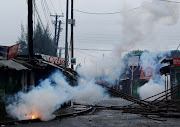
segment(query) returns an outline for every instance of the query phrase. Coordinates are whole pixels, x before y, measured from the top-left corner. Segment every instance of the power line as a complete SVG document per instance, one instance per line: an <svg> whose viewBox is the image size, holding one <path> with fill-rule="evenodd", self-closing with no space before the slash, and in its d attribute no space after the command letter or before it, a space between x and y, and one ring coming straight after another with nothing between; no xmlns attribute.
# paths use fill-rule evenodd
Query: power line
<svg viewBox="0 0 180 127"><path fill-rule="evenodd" d="M91 12L79 10L77 9L73 9L74 11L86 14L97 15L111 15L124 13L138 9L143 7L144 6L140 6L138 7L137 7L130 9L122 11L112 12L103 13L101 12ZM150 4L157 2L158 1L151 1L153 2L149 3Z"/></svg>
<svg viewBox="0 0 180 127"><path fill-rule="evenodd" d="M157 0L160 1L167 2L176 3L180 3L180 2L176 1L166 0Z"/></svg>
<svg viewBox="0 0 180 127"><path fill-rule="evenodd" d="M45 7L46 5L45 4L45 0L43 4L43 0L41 0L41 3L44 14L46 21L48 25L49 27L50 25L51 34L52 32L52 24L48 22L51 20L47 17L49 17L48 11L45 9L49 7Z"/></svg>
<svg viewBox="0 0 180 127"><path fill-rule="evenodd" d="M54 12L55 14L56 12L56 11L53 4L51 0L50 1L50 2L53 8Z"/></svg>
<svg viewBox="0 0 180 127"><path fill-rule="evenodd" d="M79 52L86 55L94 58L95 57L96 57L98 56L94 56L83 52L75 49L75 51Z"/></svg>
<svg viewBox="0 0 180 127"><path fill-rule="evenodd" d="M40 16L36 5L36 2L34 0L34 4L33 2L35 10L37 14L39 20L45 32L45 28L43 24Z"/></svg>
<svg viewBox="0 0 180 127"><path fill-rule="evenodd" d="M172 57L173 59L173 57L176 53L180 46L180 43L177 48L173 54Z"/></svg>
<svg viewBox="0 0 180 127"><path fill-rule="evenodd" d="M80 50L93 51L111 51L113 50L109 50L97 49L86 49L74 48L75 49Z"/></svg>
<svg viewBox="0 0 180 127"><path fill-rule="evenodd" d="M34 0L34 7L37 14L39 18L38 18L40 22L40 24L42 25L44 32L45 30L45 28L43 24L40 16L36 5L36 2ZM55 49L57 47L52 43L52 45Z"/></svg>
<svg viewBox="0 0 180 127"><path fill-rule="evenodd" d="M60 0L58 0L58 1L60 8L61 12L63 13Z"/></svg>
<svg viewBox="0 0 180 127"><path fill-rule="evenodd" d="M84 49L80 48L75 48L73 49L80 50L93 51L111 51L113 50L101 49L88 49L84 48L86 49L82 48ZM58 47L62 49L64 47Z"/></svg>
<svg viewBox="0 0 180 127"><path fill-rule="evenodd" d="M81 13L89 14L102 15L109 15L123 13L121 12L114 12L104 13L90 12L80 10L76 9L73 10Z"/></svg>
<svg viewBox="0 0 180 127"><path fill-rule="evenodd" d="M49 8L48 4L46 0L44 0L44 3L48 12L50 13L51 12Z"/></svg>
<svg viewBox="0 0 180 127"><path fill-rule="evenodd" d="M99 12L90 12L76 9L73 9L74 11L86 14L97 15L111 15L124 13L138 9L143 7L143 5L138 7L136 7L128 10L113 12L105 12L107 13ZM180 3L180 2L176 1L166 0L154 0L156 1L152 1L150 4L160 1L166 2L179 3Z"/></svg>

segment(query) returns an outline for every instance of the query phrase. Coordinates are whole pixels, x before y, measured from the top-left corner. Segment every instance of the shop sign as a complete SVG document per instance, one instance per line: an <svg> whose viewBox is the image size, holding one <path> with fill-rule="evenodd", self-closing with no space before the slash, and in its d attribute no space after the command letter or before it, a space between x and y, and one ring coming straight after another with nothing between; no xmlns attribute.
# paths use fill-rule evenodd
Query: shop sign
<svg viewBox="0 0 180 127"><path fill-rule="evenodd" d="M180 67L180 58L173 58L173 65L177 67Z"/></svg>

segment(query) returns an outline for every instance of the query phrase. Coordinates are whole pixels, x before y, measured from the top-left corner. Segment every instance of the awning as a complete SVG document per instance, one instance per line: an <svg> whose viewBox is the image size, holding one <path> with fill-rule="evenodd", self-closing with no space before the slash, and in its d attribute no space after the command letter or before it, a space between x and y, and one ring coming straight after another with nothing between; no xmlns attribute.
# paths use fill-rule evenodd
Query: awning
<svg viewBox="0 0 180 127"><path fill-rule="evenodd" d="M59 69L64 70L64 68L56 65L52 63L44 61L41 62L52 66Z"/></svg>
<svg viewBox="0 0 180 127"><path fill-rule="evenodd" d="M12 60L0 60L0 67L7 67L11 69L14 69L19 71L20 70L25 70L29 69L24 66Z"/></svg>
<svg viewBox="0 0 180 127"><path fill-rule="evenodd" d="M67 70L66 72L65 69L63 67L55 65L55 64L49 62L43 61L41 62L49 65L61 70L61 71L66 73L70 75L70 76L74 76L75 75Z"/></svg>

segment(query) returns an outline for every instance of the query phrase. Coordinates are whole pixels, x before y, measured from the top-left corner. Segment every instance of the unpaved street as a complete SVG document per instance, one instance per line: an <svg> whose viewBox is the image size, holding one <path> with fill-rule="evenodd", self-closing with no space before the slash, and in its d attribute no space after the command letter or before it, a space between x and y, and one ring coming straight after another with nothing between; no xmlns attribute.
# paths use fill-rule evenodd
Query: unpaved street
<svg viewBox="0 0 180 127"><path fill-rule="evenodd" d="M20 125L16 125L13 127L118 127L116 126L123 127L179 127L180 125L180 119L171 118L161 118L158 120L155 120L149 119L140 115L130 114L122 114L122 111L120 110L109 110L103 109L105 110L95 110L95 111L82 116L76 116L59 120L51 121L47 122L33 123ZM98 105L109 106L120 106L130 104L130 102L117 98L111 98L109 99L108 99L99 103ZM162 121L158 121L160 120L164 120Z"/></svg>

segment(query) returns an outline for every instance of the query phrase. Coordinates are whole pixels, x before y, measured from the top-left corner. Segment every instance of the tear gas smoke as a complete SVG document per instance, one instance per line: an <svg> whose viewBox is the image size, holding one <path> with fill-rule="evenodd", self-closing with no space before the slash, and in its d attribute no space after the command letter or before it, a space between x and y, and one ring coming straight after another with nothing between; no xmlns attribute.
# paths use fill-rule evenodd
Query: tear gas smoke
<svg viewBox="0 0 180 127"><path fill-rule="evenodd" d="M7 111L9 115L20 120L31 119L33 115L33 118L38 118L44 121L52 120L56 116L52 113L61 107L61 105L68 101L72 100L80 100L85 101L90 104L97 102L104 99L104 98L109 97L108 96L103 88L95 84L93 80L85 81L80 79L79 86L73 87L69 85L66 81L64 76L60 72L56 72L56 73L52 75L47 79L43 81L36 87L27 93L20 92L16 94L14 98L10 98L12 103L9 104L6 108Z"/></svg>
<svg viewBox="0 0 180 127"><path fill-rule="evenodd" d="M150 67L153 71L154 69L153 79L149 80L149 82L144 85L141 87L140 87L138 91L141 98L141 99L145 99L146 98L154 95L164 91L165 90L164 85L164 80L162 76L160 74L160 68L164 66L164 64L161 64L161 61L169 56L170 56L170 52L144 52L141 56L140 60L140 64L143 69L143 71L145 71L148 69L145 69ZM156 98L152 98L151 100L155 99Z"/></svg>
<svg viewBox="0 0 180 127"><path fill-rule="evenodd" d="M126 13L122 15L123 20L122 21L122 39L120 43L116 45L116 46L113 53L114 56L119 56L119 54L124 54L129 51L136 47L137 44L139 44L144 41L145 38L150 38L154 36L152 32L158 22L162 20L162 19L167 21L170 23L167 25L172 25L176 24L179 18L179 8L177 4L173 4L166 2L157 2L157 1L152 4L151 4L147 2L142 3L142 7L141 10L136 10L132 13ZM164 83L164 79L162 77L159 73L159 70L163 65L159 63L170 54L168 53L162 52L150 53L146 52L142 54L141 59L141 65L144 71L148 67L150 67L155 70L153 78L153 81L151 80L141 88L139 89L139 93L141 97L141 98L145 98L151 95L149 94L146 95L144 91L148 91L153 95L160 91L164 91L164 86L163 88ZM166 49L162 46L168 47L167 46L163 41L157 43L156 41L150 43L154 43L153 48L155 48L151 50L157 49L154 47L159 46L158 49L159 50L163 51L161 50ZM157 87L158 91L154 90L154 87Z"/></svg>
<svg viewBox="0 0 180 127"><path fill-rule="evenodd" d="M156 83L151 79L150 78L149 82L144 85L138 89L139 94L141 98L141 99L145 99L149 97L164 91L165 89L163 85L162 84L158 84ZM152 98L149 100L153 100L157 98L163 94L160 95Z"/></svg>
<svg viewBox="0 0 180 127"><path fill-rule="evenodd" d="M115 80L118 79L119 79L119 77L123 72L125 65L123 60L122 59L118 59L118 60L113 58L111 59L106 59L105 57L105 60L98 60L97 58L96 63L96 65L93 60L93 62L89 61L89 63L84 66L80 67L77 71L79 72L80 76L81 77L93 79L96 79L101 78L101 80L104 80L109 82L114 83Z"/></svg>
<svg viewBox="0 0 180 127"><path fill-rule="evenodd" d="M156 26L157 23L162 20L166 19L169 21L169 25L173 25L176 24L179 18L178 13L179 7L175 4L168 3L164 2L156 2L158 1L151 3L145 2L141 3L142 7L142 8L133 11L132 13L128 12L121 14L122 19L121 26L122 26L121 41L116 44L114 49L110 57L112 59L104 58L103 60L94 58L93 61L89 61L89 63L82 67L78 70L83 76L92 77L101 77L102 79L112 83L120 77L123 72L125 68L125 64L123 59L122 58L126 53L133 50L136 46L138 44L142 42L147 38L151 38L151 35L153 38L153 30ZM156 72L160 70L158 70L162 64L158 64L159 68L154 66L157 66L156 61L154 63L148 62L149 57L150 59L152 58L156 59L157 54L159 58L163 58L163 56L159 56L164 54L161 52L160 54L157 52L158 53L153 53L142 56L145 61L142 66L146 68L147 68L147 66L153 67L152 66L156 68ZM161 45L161 48L158 48L158 50L163 50L163 47L162 42L157 43L152 41L151 43L154 43L154 47L158 46L156 45ZM129 10L127 9L126 8L130 8L129 5L131 5L131 1L127 1L126 5L123 5L126 7L125 10ZM155 75L159 77L161 76L159 75ZM152 65L148 65L151 63ZM152 49L153 50L156 48Z"/></svg>
<svg viewBox="0 0 180 127"><path fill-rule="evenodd" d="M166 20L168 23L168 25L172 25L176 24L179 18L179 8L177 4L170 3L166 2L158 1L156 1L152 3L148 2L144 2L141 4L142 6L143 7L133 11L133 13L129 12L125 13L122 14L122 20L121 24L122 28L122 36L121 40L115 47L113 55L119 56L119 54L124 54L124 52L126 52L130 51L136 47L137 48L137 44L141 44L145 39L152 38L152 40L155 36L154 34L153 36L153 31L159 21ZM151 41L152 45L154 43L153 47L155 47L151 50L154 50L157 46L161 46L161 49L157 49L162 51L166 47L168 46L164 45L165 42L159 41L160 42L155 41ZM128 9L130 4L131 6L131 3L128 3L124 6Z"/></svg>
<svg viewBox="0 0 180 127"><path fill-rule="evenodd" d="M146 68L151 67L149 68L154 68L156 73L155 72L155 76L157 74L159 74L159 72L160 68L164 66L164 64L161 64L161 61L171 55L171 54L170 50L169 52L163 51L165 52L152 52L147 51L143 52L140 58L140 64L143 69L146 70Z"/></svg>
<svg viewBox="0 0 180 127"><path fill-rule="evenodd" d="M42 120L46 121L54 118L53 112L57 109L61 107L62 104L72 99L77 100L83 100L89 103L94 103L107 97L105 90L101 87L96 85L94 80L96 77L103 76L107 80L112 82L119 78L123 71L125 66L123 62L122 57L123 53L131 50L139 43L143 41L145 37L152 35L151 32L154 27L155 23L164 18L171 20L171 25L177 22L178 16L177 12L178 6L174 4L171 4L163 2L155 2L159 5L148 5L144 3L143 8L147 13L140 14L139 12L127 13L123 14L123 19L121 24L122 28L122 37L120 43L116 46L114 51L109 62L98 64L98 68L93 61L89 68L85 66L79 69L80 75L84 78L79 81L79 86L72 87L65 81L65 77L59 72L57 72L45 80L40 83L39 86L26 93L19 92L13 99L12 103L9 104L6 108L8 113L13 117L21 120L25 119L29 119L33 117L39 118ZM155 85L157 92L164 88L159 85L164 81L159 78L161 76L156 73L155 79L149 81L149 82L139 89L140 96L144 99L146 95L149 96L153 91ZM155 70L158 70L161 65L160 64L156 65L157 61L154 61L152 54L148 56L142 56L142 67L151 66L156 67ZM103 61L101 60L97 60L97 64ZM150 62L149 58L152 58L152 61ZM160 82L156 81L160 79Z"/></svg>
<svg viewBox="0 0 180 127"><path fill-rule="evenodd" d="M143 5L144 10L146 10L149 16L148 16L146 20L147 20L147 24L149 24L151 28L151 26L155 23L160 20L162 19L166 19L169 20L169 25L173 25L176 24L179 18L179 8L177 4L170 3L161 1L160 1L158 2L157 2L153 4L148 4L148 2L145 2L141 5Z"/></svg>

